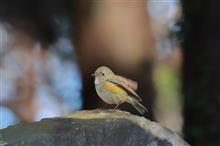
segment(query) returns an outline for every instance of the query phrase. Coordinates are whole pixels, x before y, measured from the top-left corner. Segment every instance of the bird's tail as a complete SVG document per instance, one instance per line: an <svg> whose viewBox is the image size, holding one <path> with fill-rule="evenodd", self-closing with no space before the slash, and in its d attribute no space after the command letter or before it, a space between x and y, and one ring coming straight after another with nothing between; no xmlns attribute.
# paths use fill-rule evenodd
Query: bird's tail
<svg viewBox="0 0 220 146"><path fill-rule="evenodd" d="M139 113L143 115L145 112L148 112L148 109L140 103L134 98L130 97L128 103L132 104L133 106Z"/></svg>

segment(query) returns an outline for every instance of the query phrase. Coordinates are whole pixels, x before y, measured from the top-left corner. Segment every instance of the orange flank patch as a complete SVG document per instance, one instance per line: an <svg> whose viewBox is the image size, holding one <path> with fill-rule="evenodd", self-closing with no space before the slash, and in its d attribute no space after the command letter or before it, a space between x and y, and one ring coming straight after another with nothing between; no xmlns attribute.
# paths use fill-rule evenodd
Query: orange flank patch
<svg viewBox="0 0 220 146"><path fill-rule="evenodd" d="M115 94L122 95L123 96L127 96L128 95L126 91L125 91L120 87L113 83L109 82L105 82L104 87L105 89Z"/></svg>

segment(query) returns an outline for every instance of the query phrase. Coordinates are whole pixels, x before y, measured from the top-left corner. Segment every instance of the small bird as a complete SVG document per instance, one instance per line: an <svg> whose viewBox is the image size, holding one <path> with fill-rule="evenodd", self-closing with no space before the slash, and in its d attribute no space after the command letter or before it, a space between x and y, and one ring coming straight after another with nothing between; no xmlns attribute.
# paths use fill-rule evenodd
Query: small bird
<svg viewBox="0 0 220 146"><path fill-rule="evenodd" d="M95 88L98 95L103 101L109 104L116 104L116 106L113 110L117 109L118 106L123 103L126 102L134 106L135 109L141 113L139 114L144 114L146 110L147 111L148 111L148 109L138 102L142 100L140 97L135 91L136 89L137 91L137 84L136 82L121 76L117 75L112 72L112 70L105 66L101 66L95 70L95 73L91 75L96 77L95 78L94 84L95 82Z"/></svg>

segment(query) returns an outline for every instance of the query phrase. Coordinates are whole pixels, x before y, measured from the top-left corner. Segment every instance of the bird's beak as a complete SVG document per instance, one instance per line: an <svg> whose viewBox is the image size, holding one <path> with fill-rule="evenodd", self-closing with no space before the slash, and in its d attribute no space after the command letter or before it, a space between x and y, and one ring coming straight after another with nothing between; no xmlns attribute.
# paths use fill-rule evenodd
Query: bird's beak
<svg viewBox="0 0 220 146"><path fill-rule="evenodd" d="M95 76L95 74L90 75L93 76Z"/></svg>

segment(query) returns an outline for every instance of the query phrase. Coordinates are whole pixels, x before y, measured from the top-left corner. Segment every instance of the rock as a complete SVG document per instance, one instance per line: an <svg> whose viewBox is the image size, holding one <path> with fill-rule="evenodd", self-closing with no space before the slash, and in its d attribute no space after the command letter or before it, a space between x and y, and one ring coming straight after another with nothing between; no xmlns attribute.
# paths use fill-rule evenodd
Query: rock
<svg viewBox="0 0 220 146"><path fill-rule="evenodd" d="M133 115L127 112L116 110L118 111L108 110L89 110L87 111L81 111L73 113L67 117L59 118L54 118L44 119L40 121L26 124L20 124L13 126L0 130L0 146L6 145L8 146L12 145L21 146L190 146L185 141L176 134L166 128L155 122L150 121L142 117Z"/></svg>

